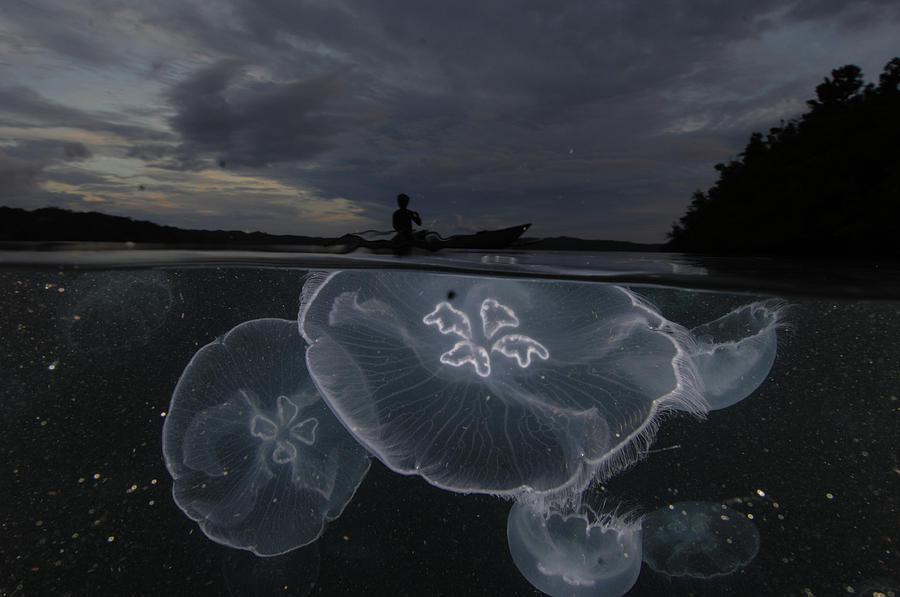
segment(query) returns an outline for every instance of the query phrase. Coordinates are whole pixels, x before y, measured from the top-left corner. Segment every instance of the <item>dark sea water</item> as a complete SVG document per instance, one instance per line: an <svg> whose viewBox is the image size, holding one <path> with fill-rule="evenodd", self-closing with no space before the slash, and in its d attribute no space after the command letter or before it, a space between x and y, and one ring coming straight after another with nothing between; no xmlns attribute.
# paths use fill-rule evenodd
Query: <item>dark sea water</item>
<svg viewBox="0 0 900 597"><path fill-rule="evenodd" d="M266 254L52 253L0 253L0 501L0 595L310 594L317 595L539 595L515 567L507 549L506 524L511 502L484 495L458 495L432 487L421 478L396 475L376 459L350 504L314 544L275 558L261 558L211 542L175 505L161 447L162 428L175 385L194 352L242 322L263 317L296 319L302 281L309 268L406 267L500 275L570 277L590 283L618 282L650 300L667 318L690 328L756 299L777 296L790 305L773 370L758 391L735 406L710 413L705 421L679 415L663 421L650 455L594 490L625 509L646 513L680 500L727 501L754 521L762 538L758 555L748 566L730 575L707 580L671 579L645 566L629 595L858 595L900 588L900 308L895 279L877 268L744 262L729 267L669 255L470 253L402 260L387 256L368 259ZM66 319L73 293L83 276L95 276L93 284L146 284L148 269L172 294L122 304L111 298L106 310L115 329L101 342ZM160 299L171 306L161 317L153 310Z"/></svg>

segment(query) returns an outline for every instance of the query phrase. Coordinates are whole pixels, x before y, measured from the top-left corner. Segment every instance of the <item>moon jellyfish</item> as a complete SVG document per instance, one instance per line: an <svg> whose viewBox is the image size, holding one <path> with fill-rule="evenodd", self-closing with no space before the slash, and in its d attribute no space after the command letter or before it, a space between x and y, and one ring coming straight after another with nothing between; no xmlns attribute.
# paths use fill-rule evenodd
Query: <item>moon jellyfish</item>
<svg viewBox="0 0 900 597"><path fill-rule="evenodd" d="M514 496L529 493L536 499L578 492L594 477L609 475L632 463L652 438L661 413L674 409L705 413L705 403L696 388L695 369L683 347L690 336L685 328L671 323L626 289L606 284L461 276L416 272L358 270L313 277L304 285L298 324L309 345L306 364L324 399L354 436L393 471L419 475L436 486L458 492L475 492Z"/></svg>
<svg viewBox="0 0 900 597"><path fill-rule="evenodd" d="M708 401L711 410L726 408L744 399L759 387L766 378L772 367L776 356L777 340L776 332L783 315L783 306L778 301L760 301L743 306L715 320L690 330L696 341L696 351L691 354L704 383L704 396Z"/></svg>
<svg viewBox="0 0 900 597"><path fill-rule="evenodd" d="M616 597L624 594L633 586L639 576L641 565L641 520L607 513L596 515L584 506L579 512L565 513L553 509L547 510L517 502L510 511L507 530L510 553L518 569L534 587L552 596L573 596Z"/></svg>
<svg viewBox="0 0 900 597"><path fill-rule="evenodd" d="M755 525L740 512L716 502L687 501L675 503L643 517L643 560L654 570L670 576L705 578L730 574L747 565L757 555L760 544L760 537Z"/></svg>
<svg viewBox="0 0 900 597"><path fill-rule="evenodd" d="M155 331L165 323L166 316L173 303L171 288L166 275L161 271L143 270L139 271L120 271L92 272L81 275L67 288L59 308L59 317L62 329L70 345L78 350L90 353L108 353L128 347L147 344Z"/></svg>
<svg viewBox="0 0 900 597"><path fill-rule="evenodd" d="M278 555L315 541L323 531L326 521L339 517L369 469L369 457L333 416L316 391L304 365L304 341L298 336L295 322L277 319L261 319L242 323L217 340L200 349L190 361L175 388L163 431L163 449L166 465L174 481L172 492L175 502L213 541L264 556Z"/></svg>

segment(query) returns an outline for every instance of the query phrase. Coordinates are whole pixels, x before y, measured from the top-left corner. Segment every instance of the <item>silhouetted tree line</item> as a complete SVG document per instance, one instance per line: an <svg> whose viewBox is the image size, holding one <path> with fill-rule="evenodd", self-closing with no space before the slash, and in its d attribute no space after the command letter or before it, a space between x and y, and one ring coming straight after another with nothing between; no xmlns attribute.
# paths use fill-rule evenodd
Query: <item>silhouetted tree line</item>
<svg viewBox="0 0 900 597"><path fill-rule="evenodd" d="M900 56L887 63L877 85L864 83L861 68L851 64L836 69L816 89L816 99L807 101L808 112L763 134L754 132L739 159L714 165L720 177L706 192L696 191L686 213L669 233L669 248L682 251L727 254L899 256L900 188Z"/></svg>

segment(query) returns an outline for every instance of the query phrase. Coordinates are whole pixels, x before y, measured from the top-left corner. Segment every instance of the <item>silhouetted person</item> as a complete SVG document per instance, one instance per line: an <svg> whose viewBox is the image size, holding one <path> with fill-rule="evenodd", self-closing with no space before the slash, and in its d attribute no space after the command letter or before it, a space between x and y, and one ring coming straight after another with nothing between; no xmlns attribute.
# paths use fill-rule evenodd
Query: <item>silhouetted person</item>
<svg viewBox="0 0 900 597"><path fill-rule="evenodd" d="M412 238L412 222L421 226L421 220L418 212L407 209L409 203L409 199L408 195L402 193L397 196L397 201L399 208L393 214L393 226L397 233L398 239L404 240L408 240Z"/></svg>

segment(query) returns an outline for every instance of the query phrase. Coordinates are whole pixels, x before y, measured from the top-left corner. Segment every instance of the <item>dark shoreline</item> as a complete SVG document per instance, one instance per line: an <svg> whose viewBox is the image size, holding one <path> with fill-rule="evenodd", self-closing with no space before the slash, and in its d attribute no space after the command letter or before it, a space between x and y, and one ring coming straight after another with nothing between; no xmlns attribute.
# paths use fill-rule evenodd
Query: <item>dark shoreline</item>
<svg viewBox="0 0 900 597"><path fill-rule="evenodd" d="M144 249L230 249L251 247L255 250L294 252L320 252L339 253L352 251L359 247L359 236L350 233L339 237L318 237L295 235L276 235L259 232L247 232L232 230L192 230L160 225L151 222L93 212L77 212L56 208L42 208L32 211L16 208L0 207L0 246L5 249L55 250L68 248L73 243L128 243L128 248L137 247ZM591 240L563 236L551 238L522 238L505 248L513 249L583 251L621 251L652 252L665 250L665 245L605 240Z"/></svg>

